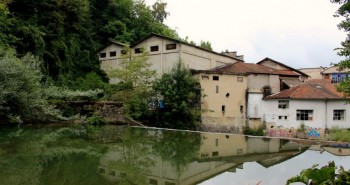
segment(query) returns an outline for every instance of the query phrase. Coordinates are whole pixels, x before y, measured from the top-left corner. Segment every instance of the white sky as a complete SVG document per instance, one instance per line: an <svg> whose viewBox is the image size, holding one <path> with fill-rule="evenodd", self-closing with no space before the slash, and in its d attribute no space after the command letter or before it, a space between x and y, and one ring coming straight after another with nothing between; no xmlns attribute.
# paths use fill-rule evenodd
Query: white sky
<svg viewBox="0 0 350 185"><path fill-rule="evenodd" d="M198 43L202 40L211 42L214 51L220 52L227 49L230 51L237 51L239 55L244 55L245 62L255 63L266 57L268 57L295 68L317 67L322 66L328 66L332 63L336 63L341 59L333 49L340 46L340 42L346 39L346 33L337 29L337 24L342 20L333 16L339 5L330 3L330 0L214 0L162 0L167 3L167 11L171 14L164 23L177 31L182 38L189 37L189 39ZM157 1L155 0L145 0L150 5Z"/></svg>

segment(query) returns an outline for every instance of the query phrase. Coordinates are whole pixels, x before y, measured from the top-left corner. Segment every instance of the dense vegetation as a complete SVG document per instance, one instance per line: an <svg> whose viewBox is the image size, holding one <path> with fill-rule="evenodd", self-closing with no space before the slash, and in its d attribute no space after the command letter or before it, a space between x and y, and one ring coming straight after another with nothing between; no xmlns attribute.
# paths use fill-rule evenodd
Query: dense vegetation
<svg viewBox="0 0 350 185"><path fill-rule="evenodd" d="M174 38L178 37L175 31L166 26L163 22L168 14L165 10L167 3L157 2L151 7L147 6L144 1L140 0L46 0L39 1L32 0L6 0L0 2L0 40L0 45L14 48L19 56L23 56L30 52L44 62L42 67L44 74L54 80L64 84L73 81L79 77L83 77L90 72L94 72L102 76L96 56L96 51L109 41L109 39L115 39L119 41L131 44L146 36L151 32L157 33Z"/></svg>
<svg viewBox="0 0 350 185"><path fill-rule="evenodd" d="M181 39L174 30L165 25L164 21L169 14L166 10L166 3L159 1L148 7L143 0L44 0L40 1L32 0L1 0L0 5L0 85L3 90L0 94L0 120L7 122L40 121L52 118L61 118L62 113L55 110L53 105L62 104L62 102L80 99L93 99L97 97L109 100L115 100L124 102L125 113L130 117L136 119L153 119L157 116L149 115L149 100L154 94L151 81L155 79L154 72L147 69L146 56L134 57L127 54L123 69L112 71L109 75L100 70L100 65L97 58L97 51L112 39L123 43L132 44L147 36L152 32L194 44L194 42L187 39ZM118 78L121 83L117 85L108 84L108 77ZM202 41L199 45L207 49L212 50L210 42ZM67 109L63 110L63 115L70 116L74 114ZM198 117L194 118L183 116L191 121L198 120Z"/></svg>
<svg viewBox="0 0 350 185"><path fill-rule="evenodd" d="M340 68L342 70L350 69L350 36L349 38L350 30L350 4L349 0L331 0L331 2L341 4L340 8L337 11L335 16L341 16L345 18L345 19L340 22L340 24L338 24L338 28L348 33L348 37L344 40L346 41L341 42L341 46L342 47L338 48L337 47L338 55L344 57L344 60L341 61L337 64ZM338 91L343 92L346 96L350 96L350 79L347 79L346 81L339 84L337 88Z"/></svg>
<svg viewBox="0 0 350 185"><path fill-rule="evenodd" d="M318 165L314 165L310 168L304 170L298 175L294 177L292 177L287 181L287 185L288 185L295 182L301 182L306 184L325 185L342 185L349 184L350 182L350 173L349 169L347 172L342 166L338 171L338 173L336 176L336 167L334 162L329 162L329 164L324 166L320 168L317 168Z"/></svg>

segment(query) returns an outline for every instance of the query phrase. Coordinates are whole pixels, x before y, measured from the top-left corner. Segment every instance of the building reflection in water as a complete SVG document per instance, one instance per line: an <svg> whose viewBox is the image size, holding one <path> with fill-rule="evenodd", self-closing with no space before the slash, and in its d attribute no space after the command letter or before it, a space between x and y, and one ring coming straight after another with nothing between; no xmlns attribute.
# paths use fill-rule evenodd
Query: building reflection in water
<svg viewBox="0 0 350 185"><path fill-rule="evenodd" d="M112 142L106 154L101 157L98 169L100 175L112 182L118 182L118 184L139 184L162 185L179 185L196 184L211 178L226 171L235 172L237 168L243 168L243 163L255 161L266 168L282 162L300 154L308 148L308 147L298 143L283 139L273 138L247 137L249 136L206 133L186 132L152 129L154 130L140 129L130 129L116 142Z"/></svg>

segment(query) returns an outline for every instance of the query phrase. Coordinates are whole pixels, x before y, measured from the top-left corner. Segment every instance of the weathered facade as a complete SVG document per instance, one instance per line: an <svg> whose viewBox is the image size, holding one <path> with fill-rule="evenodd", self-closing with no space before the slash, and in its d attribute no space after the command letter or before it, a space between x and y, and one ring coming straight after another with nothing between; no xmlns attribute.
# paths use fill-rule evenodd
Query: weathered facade
<svg viewBox="0 0 350 185"><path fill-rule="evenodd" d="M246 75L237 73L218 73L214 71L199 71L195 76L199 79L202 90L201 107L203 111L202 116L202 122L205 127L213 129L213 127L225 127L225 129L236 129L235 133L244 126L246 117L246 101L247 79Z"/></svg>
<svg viewBox="0 0 350 185"><path fill-rule="evenodd" d="M207 70L215 67L238 62L243 62L243 56L237 56L219 53L201 48L184 42L179 40L175 39L152 33L147 37L130 47L131 51L131 54L136 55L147 52L148 56L148 61L151 65L150 69L156 71L159 76L170 71L175 65L179 61L183 62L189 69L200 70ZM120 67L120 62L123 49L126 45L112 41L99 51L99 59L101 63L101 69L107 71L111 69L115 69ZM111 79L111 83L116 83L116 79Z"/></svg>
<svg viewBox="0 0 350 185"><path fill-rule="evenodd" d="M264 111L264 120L270 125L287 128L298 128L302 124L308 127L318 129L335 128L350 128L350 123L348 119L350 118L350 106L347 104L348 100L342 94L337 92L333 84L330 83L330 80L309 80L309 82L267 97L263 102L262 107Z"/></svg>

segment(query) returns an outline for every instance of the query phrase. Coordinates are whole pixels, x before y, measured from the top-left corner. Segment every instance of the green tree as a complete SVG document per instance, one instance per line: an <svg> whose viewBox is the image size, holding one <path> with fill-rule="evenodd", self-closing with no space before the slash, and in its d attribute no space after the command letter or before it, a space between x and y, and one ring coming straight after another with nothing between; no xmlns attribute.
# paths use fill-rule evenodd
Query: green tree
<svg viewBox="0 0 350 185"><path fill-rule="evenodd" d="M340 61L337 65L339 66L340 70L345 70L350 68L350 2L347 0L331 0L331 2L341 4L340 8L337 11L335 16L337 17L341 16L345 18L345 19L340 22L340 24L338 24L338 28L345 31L346 32L348 32L348 36L345 41L341 42L341 47L336 49L338 51L338 55L344 57L345 59ZM337 90L344 93L346 96L350 96L350 81L349 79L344 82L340 83L337 87Z"/></svg>
<svg viewBox="0 0 350 185"><path fill-rule="evenodd" d="M123 102L124 102L124 110L127 116L138 119L145 115L148 110L148 100L152 93L151 88L151 84L155 77L156 73L154 70L149 69L151 64L147 62L148 58L148 53L144 52L138 55L132 55L130 48L125 48L126 53L121 60L120 68L108 71L108 75L112 78L116 78L120 81L119 85L126 87L120 91L116 93L117 98Z"/></svg>
<svg viewBox="0 0 350 185"><path fill-rule="evenodd" d="M0 120L4 120L7 122L21 123L23 121L45 120L49 115L53 115L55 111L52 106L49 105L47 101L40 81L42 80L42 74L40 68L40 64L39 60L31 55L26 55L21 58L17 58L13 50L7 50L0 47Z"/></svg>
<svg viewBox="0 0 350 185"><path fill-rule="evenodd" d="M208 50L213 51L211 44L209 41L203 41L203 39L200 43L200 47Z"/></svg>
<svg viewBox="0 0 350 185"><path fill-rule="evenodd" d="M168 73L163 74L161 78L155 81L153 85L153 88L155 92L163 96L164 100L164 108L158 109L158 126L163 127L181 129L190 129L194 130L198 128L200 121L200 115L201 113L199 104L200 98L200 90L201 92L199 81L193 77L189 69L185 67L183 63L180 60L173 69Z"/></svg>

